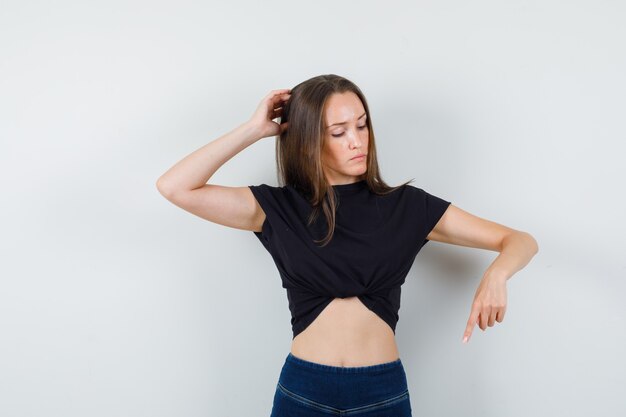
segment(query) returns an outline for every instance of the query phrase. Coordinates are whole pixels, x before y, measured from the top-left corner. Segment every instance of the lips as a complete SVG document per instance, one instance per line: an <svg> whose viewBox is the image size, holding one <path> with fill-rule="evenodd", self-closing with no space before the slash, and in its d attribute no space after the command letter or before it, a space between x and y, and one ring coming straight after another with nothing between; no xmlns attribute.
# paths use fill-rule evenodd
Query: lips
<svg viewBox="0 0 626 417"><path fill-rule="evenodd" d="M351 160L362 157L366 156L366 154L360 154L356 156L352 158L351 159Z"/></svg>

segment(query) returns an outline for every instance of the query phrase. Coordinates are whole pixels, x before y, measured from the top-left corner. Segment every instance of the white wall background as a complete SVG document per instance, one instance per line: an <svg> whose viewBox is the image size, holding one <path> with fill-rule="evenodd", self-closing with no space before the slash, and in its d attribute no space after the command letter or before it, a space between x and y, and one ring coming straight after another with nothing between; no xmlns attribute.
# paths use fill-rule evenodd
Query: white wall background
<svg viewBox="0 0 626 417"><path fill-rule="evenodd" d="M415 177L415 184L470 212L533 234L541 249L530 264L510 279L506 320L483 332L477 326L468 346L460 343L476 286L496 253L433 242L422 250L406 280L397 332L398 345L406 368L414 416L614 416L626 414L626 319L623 298L626 288L624 167L626 64L624 51L626 7L621 1L515 1L296 2L110 1L4 1L0 3L0 246L0 414L4 417L268 416L278 375L292 342L287 298L272 260L252 233L212 224L173 206L156 191L155 180L182 157L247 120L270 89L287 88L318 74L337 73L359 84L370 102L383 177L392 184ZM225 185L276 184L273 138L267 138L240 152L210 180Z"/></svg>

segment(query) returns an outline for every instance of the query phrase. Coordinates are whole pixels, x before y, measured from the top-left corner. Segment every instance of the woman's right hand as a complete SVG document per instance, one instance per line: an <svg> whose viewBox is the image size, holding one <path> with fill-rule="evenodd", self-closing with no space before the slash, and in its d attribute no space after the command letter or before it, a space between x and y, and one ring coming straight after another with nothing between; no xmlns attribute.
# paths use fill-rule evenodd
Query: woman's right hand
<svg viewBox="0 0 626 417"><path fill-rule="evenodd" d="M279 135L286 130L288 126L288 122L279 124L272 120L282 116L282 108L284 104L291 96L290 89L280 89L278 90L273 90L267 95L263 99L258 106L255 112L247 123L255 127L259 134L260 138Z"/></svg>

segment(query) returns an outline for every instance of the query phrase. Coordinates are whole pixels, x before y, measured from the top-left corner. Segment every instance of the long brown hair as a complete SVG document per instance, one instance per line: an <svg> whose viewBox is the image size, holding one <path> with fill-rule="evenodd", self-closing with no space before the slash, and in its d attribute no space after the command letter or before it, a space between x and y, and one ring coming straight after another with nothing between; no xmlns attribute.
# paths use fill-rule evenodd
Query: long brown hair
<svg viewBox="0 0 626 417"><path fill-rule="evenodd" d="M327 220L328 232L324 239L314 241L325 246L332 238L335 226L335 210L339 203L332 187L326 180L322 166L322 148L324 144L324 131L325 121L324 108L329 97L335 93L353 92L359 97L367 115L366 120L369 133L367 156L367 170L361 179L366 179L367 187L375 194L383 195L403 186L409 182L396 186L390 186L382 180L377 160L374 131L368 106L364 95L354 83L343 77L334 74L318 75L292 87L290 99L284 104L280 123L289 122L288 128L276 138L276 161L281 185L290 185L306 197L314 208L309 219L310 225L322 210Z"/></svg>

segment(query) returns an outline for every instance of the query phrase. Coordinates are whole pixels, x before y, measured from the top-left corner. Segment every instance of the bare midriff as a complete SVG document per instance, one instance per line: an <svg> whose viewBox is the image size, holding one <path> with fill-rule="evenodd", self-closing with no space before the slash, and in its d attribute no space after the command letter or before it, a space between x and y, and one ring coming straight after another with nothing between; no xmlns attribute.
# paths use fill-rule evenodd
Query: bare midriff
<svg viewBox="0 0 626 417"><path fill-rule="evenodd" d="M291 352L294 356L308 361L332 366L345 367L368 366L395 361L399 356L394 333L390 326L376 314L368 308L356 297L334 298L306 329L297 335L292 341Z"/></svg>

